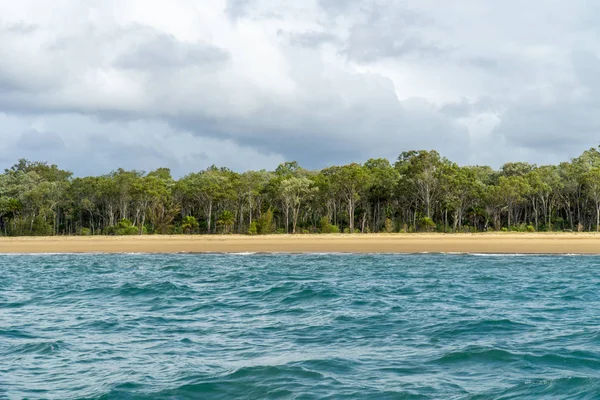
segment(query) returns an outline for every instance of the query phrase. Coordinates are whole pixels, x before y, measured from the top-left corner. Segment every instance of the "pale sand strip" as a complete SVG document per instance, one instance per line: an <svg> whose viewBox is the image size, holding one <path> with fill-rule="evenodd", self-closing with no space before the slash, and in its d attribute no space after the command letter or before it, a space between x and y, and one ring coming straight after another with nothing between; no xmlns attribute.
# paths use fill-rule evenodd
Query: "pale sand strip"
<svg viewBox="0 0 600 400"><path fill-rule="evenodd" d="M438 234L421 234L319 235L225 236L146 236L124 237L38 237L0 238L0 253L151 253L202 252L269 252L314 253L339 252L350 253L411 253L434 252L485 253L572 254L600 254L600 235L571 233L545 234L465 234L448 235Z"/></svg>

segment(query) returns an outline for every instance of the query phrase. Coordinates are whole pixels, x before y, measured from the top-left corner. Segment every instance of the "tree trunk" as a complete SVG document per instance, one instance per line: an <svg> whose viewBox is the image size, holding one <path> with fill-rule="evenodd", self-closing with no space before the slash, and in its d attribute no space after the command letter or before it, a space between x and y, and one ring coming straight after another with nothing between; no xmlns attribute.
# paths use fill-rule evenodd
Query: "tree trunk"
<svg viewBox="0 0 600 400"><path fill-rule="evenodd" d="M212 212L212 199L210 202L209 200L208 216L207 225L209 235L211 232L211 228Z"/></svg>
<svg viewBox="0 0 600 400"><path fill-rule="evenodd" d="M142 213L141 222L140 231L140 235L143 235L144 228L146 216L146 212L144 210Z"/></svg>
<svg viewBox="0 0 600 400"><path fill-rule="evenodd" d="M367 214L366 209L363 214L362 222L361 227L361 233L365 233L365 227L367 219Z"/></svg>
<svg viewBox="0 0 600 400"><path fill-rule="evenodd" d="M297 222L299 214L300 209L300 205L298 205L298 208L294 207L293 212L292 218L293 232L291 233L296 234L297 224Z"/></svg>
<svg viewBox="0 0 600 400"><path fill-rule="evenodd" d="M353 233L354 231L354 205L352 201L349 201L348 206L349 227L350 233Z"/></svg>

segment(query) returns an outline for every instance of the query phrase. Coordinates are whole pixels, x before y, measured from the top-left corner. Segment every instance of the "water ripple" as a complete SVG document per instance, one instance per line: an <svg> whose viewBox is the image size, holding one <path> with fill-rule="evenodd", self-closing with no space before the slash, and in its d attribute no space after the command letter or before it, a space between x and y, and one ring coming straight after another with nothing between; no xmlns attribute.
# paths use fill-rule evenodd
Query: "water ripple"
<svg viewBox="0 0 600 400"><path fill-rule="evenodd" d="M600 391L600 268L600 258L587 256L421 255L266 254L86 255L65 254L15 255L0 256L0 398L176 399L283 398L312 399L474 399L553 398L594 399Z"/></svg>

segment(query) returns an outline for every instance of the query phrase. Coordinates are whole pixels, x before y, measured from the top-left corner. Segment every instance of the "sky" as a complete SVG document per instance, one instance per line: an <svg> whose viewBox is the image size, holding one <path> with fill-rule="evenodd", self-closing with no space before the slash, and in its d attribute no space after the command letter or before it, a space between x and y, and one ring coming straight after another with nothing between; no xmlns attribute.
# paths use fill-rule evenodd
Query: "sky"
<svg viewBox="0 0 600 400"><path fill-rule="evenodd" d="M215 164L236 170L273 169L282 162L294 160L311 169L383 157L394 161L403 150L434 149L459 164L485 164L497 167L508 161L526 161L539 164L556 163L567 160L600 143L600 91L599 4L586 0L464 0L450 1L428 0L155 0L0 0L0 166L8 167L21 158L52 162L79 175L103 174L119 167L148 171L169 166L177 177Z"/></svg>

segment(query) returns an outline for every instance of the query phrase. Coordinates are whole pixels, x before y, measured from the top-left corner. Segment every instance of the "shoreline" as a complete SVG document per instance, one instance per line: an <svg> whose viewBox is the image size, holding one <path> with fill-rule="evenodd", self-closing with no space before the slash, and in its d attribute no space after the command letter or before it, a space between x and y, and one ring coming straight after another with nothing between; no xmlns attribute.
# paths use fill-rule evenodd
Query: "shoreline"
<svg viewBox="0 0 600 400"><path fill-rule="evenodd" d="M0 254L79 253L231 253L385 253L390 254L411 253L540 254L576 254L587 255L600 254L600 234L596 233L502 233L442 234L432 233L392 234L271 235L263 236L231 235L163 235L135 236L73 236L0 238Z"/></svg>

